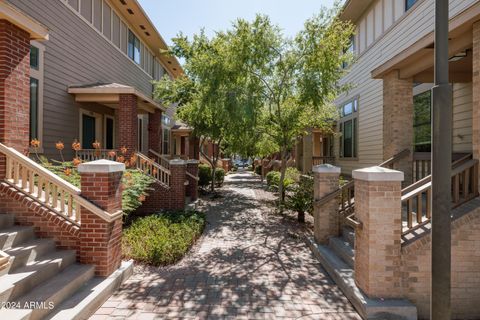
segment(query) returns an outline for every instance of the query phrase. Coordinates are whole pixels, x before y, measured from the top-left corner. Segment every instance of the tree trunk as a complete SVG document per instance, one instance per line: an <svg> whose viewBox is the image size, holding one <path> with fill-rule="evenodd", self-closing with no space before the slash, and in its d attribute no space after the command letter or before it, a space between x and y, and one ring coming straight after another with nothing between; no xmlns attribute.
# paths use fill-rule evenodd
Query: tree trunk
<svg viewBox="0 0 480 320"><path fill-rule="evenodd" d="M285 200L285 191L284 184L286 169L286 154L287 156L286 148L282 148L281 155L281 172L279 184L280 204L283 204Z"/></svg>
<svg viewBox="0 0 480 320"><path fill-rule="evenodd" d="M301 211L301 213L299 210L298 215L298 222L303 223L305 223L305 212Z"/></svg>

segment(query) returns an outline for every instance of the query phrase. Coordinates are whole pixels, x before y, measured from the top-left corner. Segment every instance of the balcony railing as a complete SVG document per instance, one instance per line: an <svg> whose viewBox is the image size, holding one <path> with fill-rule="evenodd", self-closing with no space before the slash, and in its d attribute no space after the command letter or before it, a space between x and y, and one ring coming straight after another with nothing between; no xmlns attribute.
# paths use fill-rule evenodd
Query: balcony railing
<svg viewBox="0 0 480 320"><path fill-rule="evenodd" d="M98 160L105 159L113 161L115 161L117 156L117 150L109 149L83 149L76 151L76 157L85 162L93 161Z"/></svg>

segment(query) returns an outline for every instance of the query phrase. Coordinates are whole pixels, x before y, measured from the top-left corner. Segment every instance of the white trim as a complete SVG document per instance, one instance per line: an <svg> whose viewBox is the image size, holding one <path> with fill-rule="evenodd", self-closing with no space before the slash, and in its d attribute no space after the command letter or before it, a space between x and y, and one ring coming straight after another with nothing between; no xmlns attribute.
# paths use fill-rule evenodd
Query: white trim
<svg viewBox="0 0 480 320"><path fill-rule="evenodd" d="M115 117L110 115L104 115L103 124L103 138L102 142L104 147L106 148L107 144L107 140L106 142L107 136L107 119L111 119L113 122L113 149L115 148L116 144L116 126Z"/></svg>
<svg viewBox="0 0 480 320"><path fill-rule="evenodd" d="M85 109L79 108L79 136L78 140L83 148L83 115L87 115L88 116L93 117L96 119L95 126L95 139L99 141L103 141L103 137L101 137L103 131L102 130L102 115L98 113L90 111Z"/></svg>

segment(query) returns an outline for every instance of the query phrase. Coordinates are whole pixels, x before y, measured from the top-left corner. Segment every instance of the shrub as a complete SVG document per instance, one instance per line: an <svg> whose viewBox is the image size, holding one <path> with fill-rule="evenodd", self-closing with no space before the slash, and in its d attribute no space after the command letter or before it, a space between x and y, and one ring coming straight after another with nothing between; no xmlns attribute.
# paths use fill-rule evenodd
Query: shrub
<svg viewBox="0 0 480 320"><path fill-rule="evenodd" d="M209 165L201 164L199 166L198 173L199 181L198 183L200 187L206 187L210 184L212 179L211 168Z"/></svg>
<svg viewBox="0 0 480 320"><path fill-rule="evenodd" d="M142 203L148 195L148 192L153 189L149 187L154 181L154 179L137 169L127 169L122 178L123 189L122 198L122 207L125 214L127 215L135 211ZM44 158L40 158L41 163L44 167L68 182L77 187L81 187L80 175L72 162L61 162L53 164Z"/></svg>
<svg viewBox="0 0 480 320"><path fill-rule="evenodd" d="M266 174L266 182L268 186L272 186L272 181L273 183L274 176L278 175L278 181L279 179L279 172L273 171L271 171Z"/></svg>
<svg viewBox="0 0 480 320"><path fill-rule="evenodd" d="M287 208L294 211L298 213L298 221L303 223L305 220L305 213L308 212L312 213L314 204L314 181L313 177L309 176L301 176L298 183L294 184L291 189L291 193L287 196L285 204Z"/></svg>
<svg viewBox="0 0 480 320"><path fill-rule="evenodd" d="M215 182L218 187L221 187L223 185L225 177L225 170L221 168L216 168L215 173Z"/></svg>
<svg viewBox="0 0 480 320"><path fill-rule="evenodd" d="M263 166L259 165L255 167L255 172L256 174L261 175L262 173L262 167Z"/></svg>
<svg viewBox="0 0 480 320"><path fill-rule="evenodd" d="M122 249L124 257L133 259L137 261L157 266L175 263L185 255L196 239L202 234L205 224L205 217L203 213L195 211L182 211L176 212L153 215L138 219L125 229L122 240Z"/></svg>
<svg viewBox="0 0 480 320"><path fill-rule="evenodd" d="M284 181L283 185L285 189L289 187L291 185L299 181L300 176L300 172L297 169L288 167L286 170ZM266 176L268 186L278 188L278 185L279 186L281 173L277 171L270 171Z"/></svg>

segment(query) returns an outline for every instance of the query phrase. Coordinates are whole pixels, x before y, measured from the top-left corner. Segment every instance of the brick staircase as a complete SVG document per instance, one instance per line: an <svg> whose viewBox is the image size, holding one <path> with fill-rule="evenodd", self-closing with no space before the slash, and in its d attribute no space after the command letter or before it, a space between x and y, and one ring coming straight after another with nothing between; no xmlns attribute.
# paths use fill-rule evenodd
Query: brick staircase
<svg viewBox="0 0 480 320"><path fill-rule="evenodd" d="M34 228L30 226L20 226L14 224L14 214L0 214L0 249L10 256L9 264L0 273L0 302L5 308L0 310L0 319L42 319L49 315L54 316L51 312L55 305L55 311L60 311L59 305L67 301L76 292L90 288L96 281L94 275L94 266L76 263L76 250L57 250L55 243L52 239L44 239L35 237ZM33 309L32 304L37 304Z"/></svg>

